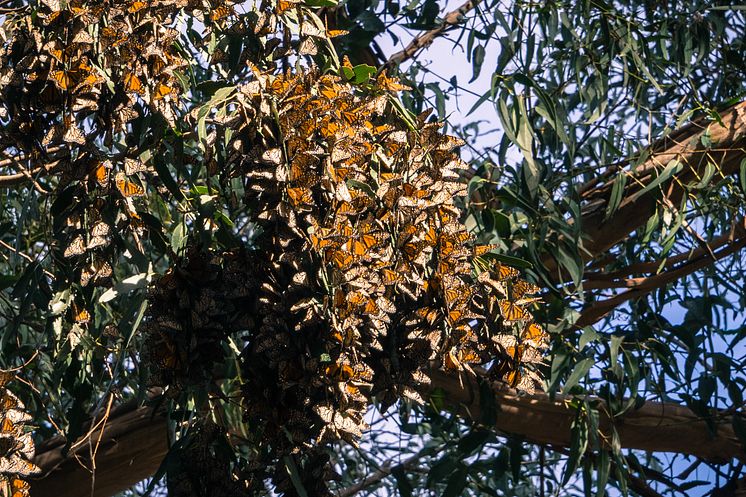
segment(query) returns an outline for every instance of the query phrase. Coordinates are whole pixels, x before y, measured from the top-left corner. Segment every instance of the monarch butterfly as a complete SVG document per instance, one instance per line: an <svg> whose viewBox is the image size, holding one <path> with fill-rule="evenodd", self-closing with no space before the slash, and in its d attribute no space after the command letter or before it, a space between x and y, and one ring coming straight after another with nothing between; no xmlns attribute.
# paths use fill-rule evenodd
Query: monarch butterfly
<svg viewBox="0 0 746 497"><path fill-rule="evenodd" d="M521 335L522 340L531 344L535 346L541 346L546 338L546 333L542 327L535 323L531 323L525 327Z"/></svg>
<svg viewBox="0 0 746 497"><path fill-rule="evenodd" d="M468 287L462 285L460 286L447 288L444 293L445 298L446 302L449 306L452 305L467 301L471 296L471 292Z"/></svg>
<svg viewBox="0 0 746 497"><path fill-rule="evenodd" d="M366 301L366 297L360 292L355 292L349 293L346 298L347 302L354 306L362 306ZM339 291L340 295L343 295L343 292Z"/></svg>
<svg viewBox="0 0 746 497"><path fill-rule="evenodd" d="M310 237L313 248L317 250L332 246L334 243L332 239L326 238L321 238L315 234L311 234Z"/></svg>
<svg viewBox="0 0 746 497"><path fill-rule="evenodd" d="M112 268L108 262L99 259L94 261L91 265L82 270L80 280L81 286L86 286L92 282L95 286L112 275Z"/></svg>
<svg viewBox="0 0 746 497"><path fill-rule="evenodd" d="M80 29L75 35L72 40L72 43L79 44L93 44L94 40L92 36L84 29Z"/></svg>
<svg viewBox="0 0 746 497"><path fill-rule="evenodd" d="M67 258L79 256L85 253L86 249L86 245L82 235L78 235L63 252L63 257Z"/></svg>
<svg viewBox="0 0 746 497"><path fill-rule="evenodd" d="M368 299L362 312L362 314L369 315L377 315L380 313L380 309L376 303L376 302L371 299Z"/></svg>
<svg viewBox="0 0 746 497"><path fill-rule="evenodd" d="M481 362L481 359L477 352L470 348L468 349L459 349L458 356L459 360L463 363L477 363Z"/></svg>
<svg viewBox="0 0 746 497"><path fill-rule="evenodd" d="M384 285L391 285L395 284L404 280L404 277L398 272L391 270L385 267L382 271L382 281Z"/></svg>
<svg viewBox="0 0 746 497"><path fill-rule="evenodd" d="M153 99L156 101L165 99L167 97L171 97L175 95L175 89L169 86L162 83L159 83L153 96Z"/></svg>
<svg viewBox="0 0 746 497"><path fill-rule="evenodd" d="M397 79L393 78L389 78L385 69L377 78L377 82L379 87L384 89L384 90L397 92L398 91L404 91L411 90L411 88L405 85L400 84Z"/></svg>
<svg viewBox="0 0 746 497"><path fill-rule="evenodd" d="M532 295L540 292L541 288L528 282L524 280L517 280L511 287L511 294L514 299L520 299L526 295Z"/></svg>
<svg viewBox="0 0 746 497"><path fill-rule="evenodd" d="M378 304L379 309L388 314L392 314L396 312L396 308L392 301L384 297L380 297L376 300L377 306Z"/></svg>
<svg viewBox="0 0 746 497"><path fill-rule="evenodd" d="M110 226L102 221L98 221L93 227L91 231L91 237L88 243L87 247L89 250L95 248L108 244L109 240L110 230Z"/></svg>
<svg viewBox="0 0 746 497"><path fill-rule="evenodd" d="M11 488L12 492L11 497L28 497L29 493L30 485L29 483L23 480L14 477L11 481Z"/></svg>
<svg viewBox="0 0 746 497"><path fill-rule="evenodd" d="M133 175L147 170L147 166L142 162L136 159L132 159L128 157L124 161L124 170L126 175Z"/></svg>
<svg viewBox="0 0 746 497"><path fill-rule="evenodd" d="M110 175L111 164L106 161L98 164L94 171L94 178L97 184L102 188L104 188L108 186Z"/></svg>
<svg viewBox="0 0 746 497"><path fill-rule="evenodd" d="M416 310L416 315L423 319L431 325L435 323L438 320L440 313L437 309L430 307L423 307Z"/></svg>
<svg viewBox="0 0 746 497"><path fill-rule="evenodd" d="M281 15L288 10L297 5L297 2L288 0L278 0L277 4L275 8L275 12L277 15Z"/></svg>
<svg viewBox="0 0 746 497"><path fill-rule="evenodd" d="M444 364L446 369L455 370L461 370L461 364L458 358L456 353L454 351L452 347L445 356L444 360Z"/></svg>
<svg viewBox="0 0 746 497"><path fill-rule="evenodd" d="M16 428L14 424L10 419L6 417L6 418L3 419L2 423L0 423L0 433L6 434L15 432Z"/></svg>
<svg viewBox="0 0 746 497"><path fill-rule="evenodd" d="M339 205L336 211L336 215L356 215L360 213L360 209L356 208L351 202L343 201Z"/></svg>
<svg viewBox="0 0 746 497"><path fill-rule="evenodd" d="M82 131L76 126L72 123L67 129L63 136L63 140L67 143L76 143L80 145L85 145L86 141L86 138Z"/></svg>
<svg viewBox="0 0 746 497"><path fill-rule="evenodd" d="M416 242L411 242L407 243L402 247L402 251L408 261L414 261L421 252L424 247L424 242L420 241Z"/></svg>
<svg viewBox="0 0 746 497"><path fill-rule="evenodd" d="M221 19L225 18L233 14L233 9L229 6L222 5L211 11L210 16L211 21L217 21Z"/></svg>
<svg viewBox="0 0 746 497"><path fill-rule="evenodd" d="M15 374L13 372L0 370L0 388L5 387L6 384L15 378Z"/></svg>
<svg viewBox="0 0 746 497"><path fill-rule="evenodd" d="M526 315L526 311L515 303L507 300L499 300L499 306L500 312L503 318L506 323L517 321L523 319Z"/></svg>
<svg viewBox="0 0 746 497"><path fill-rule="evenodd" d="M450 325L452 326L464 319L468 317L463 309L457 308L449 311L447 318Z"/></svg>
<svg viewBox="0 0 746 497"><path fill-rule="evenodd" d="M63 50L59 48L56 48L56 45L52 44L51 43L44 47L47 49L49 54L55 59L59 62L62 62L63 52Z"/></svg>
<svg viewBox="0 0 746 497"><path fill-rule="evenodd" d="M62 70L58 70L50 72L50 78L60 90L65 91L69 89L72 84L72 80L66 72Z"/></svg>
<svg viewBox="0 0 746 497"><path fill-rule="evenodd" d="M173 341L168 335L163 332L159 332L158 346L150 353L156 365L162 369L176 370L179 366L180 362L176 347Z"/></svg>
<svg viewBox="0 0 746 497"><path fill-rule="evenodd" d="M377 245L378 241L374 235L366 234L359 237L358 239L348 240L341 248L359 257L367 254L370 249Z"/></svg>
<svg viewBox="0 0 746 497"><path fill-rule="evenodd" d="M107 45L111 48L114 48L125 42L128 38L123 34L127 31L115 29L110 26L104 26L101 31L102 38Z"/></svg>
<svg viewBox="0 0 746 497"><path fill-rule="evenodd" d="M343 30L327 30L327 35L329 38L333 38L346 35L349 34L349 31Z"/></svg>
<svg viewBox="0 0 746 497"><path fill-rule="evenodd" d="M477 256L481 256L487 253L499 248L499 245L495 244L488 244L484 245L476 245L474 248L474 255Z"/></svg>
<svg viewBox="0 0 746 497"><path fill-rule="evenodd" d="M140 95L144 95L145 89L142 83L139 78L135 75L129 71L124 77L123 81L125 86L125 90L128 92L136 93Z"/></svg>
<svg viewBox="0 0 746 497"><path fill-rule="evenodd" d="M349 380L353 377L354 373L353 368L349 364L345 363L338 364L334 363L329 365L325 369L325 373L327 376L340 382L345 382Z"/></svg>
<svg viewBox="0 0 746 497"><path fill-rule="evenodd" d="M40 473L41 472L40 468L30 462L23 459L16 454L12 455L13 456L0 458L0 474L13 474L25 477ZM17 497L14 492L13 497Z"/></svg>
<svg viewBox="0 0 746 497"><path fill-rule="evenodd" d="M287 190L288 196L292 205L297 208L307 206L311 206L313 203L313 198L311 192L308 188L300 187L288 187Z"/></svg>
<svg viewBox="0 0 746 497"><path fill-rule="evenodd" d="M140 185L129 181L124 174L120 172L116 174L115 182L118 189L123 196L127 198L135 196L140 196L144 195L144 188Z"/></svg>
<svg viewBox="0 0 746 497"><path fill-rule="evenodd" d="M43 0L44 5L46 5L51 11L56 12L60 11L61 7L60 0Z"/></svg>
<svg viewBox="0 0 746 497"><path fill-rule="evenodd" d="M91 319L91 316L87 309L83 308L79 308L74 302L72 305L72 318L75 323L84 324L89 323Z"/></svg>
<svg viewBox="0 0 746 497"><path fill-rule="evenodd" d="M335 250L332 255L332 259L339 269L345 269L351 265L355 261L354 257L350 254L344 251L340 250Z"/></svg>
<svg viewBox="0 0 746 497"><path fill-rule="evenodd" d="M19 407L19 402L16 397L9 392L6 391L0 400L0 412L5 413L9 410Z"/></svg>
<svg viewBox="0 0 746 497"><path fill-rule="evenodd" d="M133 1L128 8L128 12L131 13L135 13L140 11L148 6L146 2L140 1Z"/></svg>
<svg viewBox="0 0 746 497"><path fill-rule="evenodd" d="M519 271L513 267L507 266L501 263L498 263L497 271L498 279L499 281L503 281L515 278L519 276Z"/></svg>

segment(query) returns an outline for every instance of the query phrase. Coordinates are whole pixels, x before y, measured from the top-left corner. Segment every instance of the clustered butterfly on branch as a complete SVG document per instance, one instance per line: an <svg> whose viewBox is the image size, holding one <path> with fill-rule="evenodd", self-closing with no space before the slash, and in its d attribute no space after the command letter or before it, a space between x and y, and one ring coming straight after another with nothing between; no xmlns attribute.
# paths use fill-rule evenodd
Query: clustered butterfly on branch
<svg viewBox="0 0 746 497"><path fill-rule="evenodd" d="M312 69L275 76L256 70L253 81L239 87L232 100L238 120L228 120L231 153L220 179L227 184L234 178L243 179L246 205L251 207L262 232L239 266L233 254L206 274L204 256L196 253L154 285L146 328L151 337L154 383L178 389L205 382L214 363L220 363L219 351L205 345L244 329L243 382L245 417L259 452L248 464L249 481L260 487L272 475L278 490L293 496L295 491L283 463L289 456L300 470L303 486L314 495L324 495L329 467L322 443L341 439L354 444L366 428L363 416L375 397L384 409L403 396L422 402L417 387L428 382L427 370L434 366L454 370L469 369L469 365L497 361L493 370L499 379L526 390L534 389L540 378L528 366L539 362L547 337L527 310L539 289L519 278L516 270L488 258L492 246L475 245L461 222L454 198L465 193L458 173L466 166L454 152L461 142L439 132L440 123L428 123L426 114L410 120L394 111L391 92L404 88L383 73L363 90L338 77Z"/></svg>
<svg viewBox="0 0 746 497"><path fill-rule="evenodd" d="M43 168L54 180L54 233L63 243L56 255L61 277L54 285L67 300L56 308L57 320L83 334L96 319L97 288L109 285L122 252L147 257L146 227L154 239L164 231L147 207L172 202L176 193L158 167L157 147L181 145L190 181L203 181L219 200L241 206L261 232L249 246L230 246L194 235L183 253L166 252L172 267L151 286L148 309L140 330L144 344L140 357L150 372L150 384L163 387L177 407L191 406L198 415L175 447L183 464L168 466L174 495L260 493L269 477L284 494L296 495L299 482L310 495L325 495L330 469L325 443L341 440L355 444L366 428L363 416L374 400L384 409L403 397L422 402L418 389L427 383L431 367L468 372L472 365L492 363L492 378L532 391L541 380L533 367L540 362L548 337L528 312L540 289L519 278L518 271L497 261L490 245L476 245L462 223L455 199L466 193L460 174L467 166L456 154L461 141L441 133L441 124L405 112L394 93L407 89L384 73L360 78L346 59L325 72L310 62L280 73L290 58L330 49L329 34L311 10L297 2L263 3L245 15L226 2L188 0L93 2L43 0L35 9L15 15L5 26L10 41L4 45L0 82L6 133L0 146L47 162ZM177 17L182 11L195 16L198 8L215 39L208 48L210 63L219 67L233 57L242 68L222 72L242 82L217 92L201 107L190 102L183 68L195 62L178 42ZM227 441L217 399L241 403L250 451L239 464L218 464L206 455ZM222 399L219 383L230 347L240 352L241 399ZM229 56L225 32L255 38L235 57ZM161 127L179 131L168 137Z"/></svg>
<svg viewBox="0 0 746 497"><path fill-rule="evenodd" d="M40 472L39 468L32 463L34 452L34 445L31 432L25 426L32 418L25 412L23 403L5 386L14 378L13 373L0 371L0 493L13 497L29 497L30 483L25 479L32 477Z"/></svg>

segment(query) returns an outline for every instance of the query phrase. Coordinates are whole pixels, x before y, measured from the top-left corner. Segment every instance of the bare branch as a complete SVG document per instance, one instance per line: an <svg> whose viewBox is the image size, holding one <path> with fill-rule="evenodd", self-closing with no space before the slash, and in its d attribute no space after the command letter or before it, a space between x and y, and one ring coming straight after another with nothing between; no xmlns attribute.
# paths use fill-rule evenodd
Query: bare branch
<svg viewBox="0 0 746 497"><path fill-rule="evenodd" d="M713 410L711 421L716 428L715 434L711 435L707 422L685 407L670 403L647 402L638 409L633 409L613 419L602 399L593 398L592 402L598 404L602 435L610 437L612 425L617 429L622 447L649 451L682 453L713 461L727 461L733 459L746 459L746 452L733 430L731 422L732 414ZM496 430L521 435L531 442L559 446L569 446L571 439L571 426L577 411L568 404L572 397L557 396L554 400L545 394L522 394L509 388L494 388L495 402L498 408ZM479 396L478 378L452 375L441 371L431 371L432 383L419 388L421 394L428 396L439 388L446 393L440 396L463 415L475 422L481 422L481 400Z"/></svg>
<svg viewBox="0 0 746 497"><path fill-rule="evenodd" d="M393 67L415 56L417 52L430 46L434 40L457 25L462 21L465 14L472 10L479 4L481 0L468 0L457 9L448 13L439 26L416 37L402 50L392 55L384 65L384 67Z"/></svg>
<svg viewBox="0 0 746 497"><path fill-rule="evenodd" d="M630 300L639 298L674 281L678 280L696 271L712 264L742 249L746 244L746 221L741 220L736 230L728 236L728 244L720 244L718 252L713 252L713 246L703 247L694 251L690 259L679 267L653 276L626 280L627 285L630 289L613 297L593 304L583 312L575 324L578 329L592 324L603 318L620 305Z"/></svg>

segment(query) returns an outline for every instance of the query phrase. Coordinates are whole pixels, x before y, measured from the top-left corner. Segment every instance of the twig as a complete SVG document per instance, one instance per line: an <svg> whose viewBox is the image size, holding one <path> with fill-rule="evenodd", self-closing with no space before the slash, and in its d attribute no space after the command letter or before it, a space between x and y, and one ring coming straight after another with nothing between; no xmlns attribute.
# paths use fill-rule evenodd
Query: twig
<svg viewBox="0 0 746 497"><path fill-rule="evenodd" d="M639 286L639 282L647 278L624 278L625 276L637 273L650 273L662 269L670 269L682 263L686 263L697 260L706 255L710 255L714 260L714 252L725 246L734 242L734 231L729 233L724 234L701 247L669 258L661 265L660 261L645 262L633 264L613 272L591 272L584 275L585 280L583 285L584 289L601 289Z"/></svg>
<svg viewBox="0 0 746 497"><path fill-rule="evenodd" d="M411 41L407 47L391 56L383 67L392 67L398 65L414 56L419 51L431 45L435 39L460 23L465 15L479 4L481 0L468 0L457 9L448 13L439 26L416 37Z"/></svg>
<svg viewBox="0 0 746 497"><path fill-rule="evenodd" d="M735 238L721 250L714 254L714 259L707 253L700 257L689 261L676 269L650 277L636 279L634 287L627 291L605 300L596 303L584 311L575 324L576 329L593 324L601 319L624 302L641 297L671 282L675 281L736 252L746 246L746 236L741 228L740 238Z"/></svg>
<svg viewBox="0 0 746 497"><path fill-rule="evenodd" d="M401 463L395 465L391 465L391 461L386 461L379 470L355 484L340 491L339 490L338 497L351 497L366 488L379 482L388 476L394 471L398 469L405 469L417 462L420 459L422 450Z"/></svg>

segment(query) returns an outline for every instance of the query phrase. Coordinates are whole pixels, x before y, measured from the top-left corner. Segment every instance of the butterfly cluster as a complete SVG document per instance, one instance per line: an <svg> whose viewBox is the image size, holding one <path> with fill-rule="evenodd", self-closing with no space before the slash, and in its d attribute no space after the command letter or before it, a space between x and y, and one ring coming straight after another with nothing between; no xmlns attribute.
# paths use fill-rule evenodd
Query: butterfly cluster
<svg viewBox="0 0 746 497"><path fill-rule="evenodd" d="M412 120L392 110L390 93L404 88L383 73L363 92L337 76L310 70L276 76L255 70L254 80L240 87L234 102L242 119L225 121L231 132L229 166L222 172L224 181L243 179L246 205L251 207L262 230L245 274L255 287L240 309L252 318L244 322L248 336L242 355L245 416L259 454L250 464L251 481L260 483L272 475L278 490L293 496L294 487L280 461L293 460L304 483L324 495L325 454L319 448L322 442L342 439L354 444L366 427L363 416L374 397L386 407L402 396L422 401L416 388L428 382L427 372L432 366L461 371L475 364L491 363L494 376L512 385L531 391L540 379L530 366L540 362L547 336L528 311L539 289L519 278L518 271L491 258L492 246L476 245L461 222L454 199L466 192L458 173L466 166L455 153L461 142L440 132L441 124L427 121L426 113ZM151 335L162 336L167 327L156 323L169 313L160 304L150 309ZM190 353L172 344L163 346L175 363Z"/></svg>
<svg viewBox="0 0 746 497"><path fill-rule="evenodd" d="M0 371L0 488L4 490L4 494L13 497L29 497L30 484L26 479L39 473L40 469L31 462L34 456L34 445L31 433L25 430L25 424L32 419L25 411L23 403L5 386L15 376L11 373Z"/></svg>
<svg viewBox="0 0 746 497"><path fill-rule="evenodd" d="M254 265L250 256L242 252L227 252L209 255L192 248L184 257L152 286L148 298L149 304L148 317L139 331L146 337L141 355L150 368L149 384L170 387L166 392L174 397L189 387L204 387L215 379L214 367L224 362L224 343L231 334L253 328L253 316L246 311L258 287L258 281L251 271Z"/></svg>

